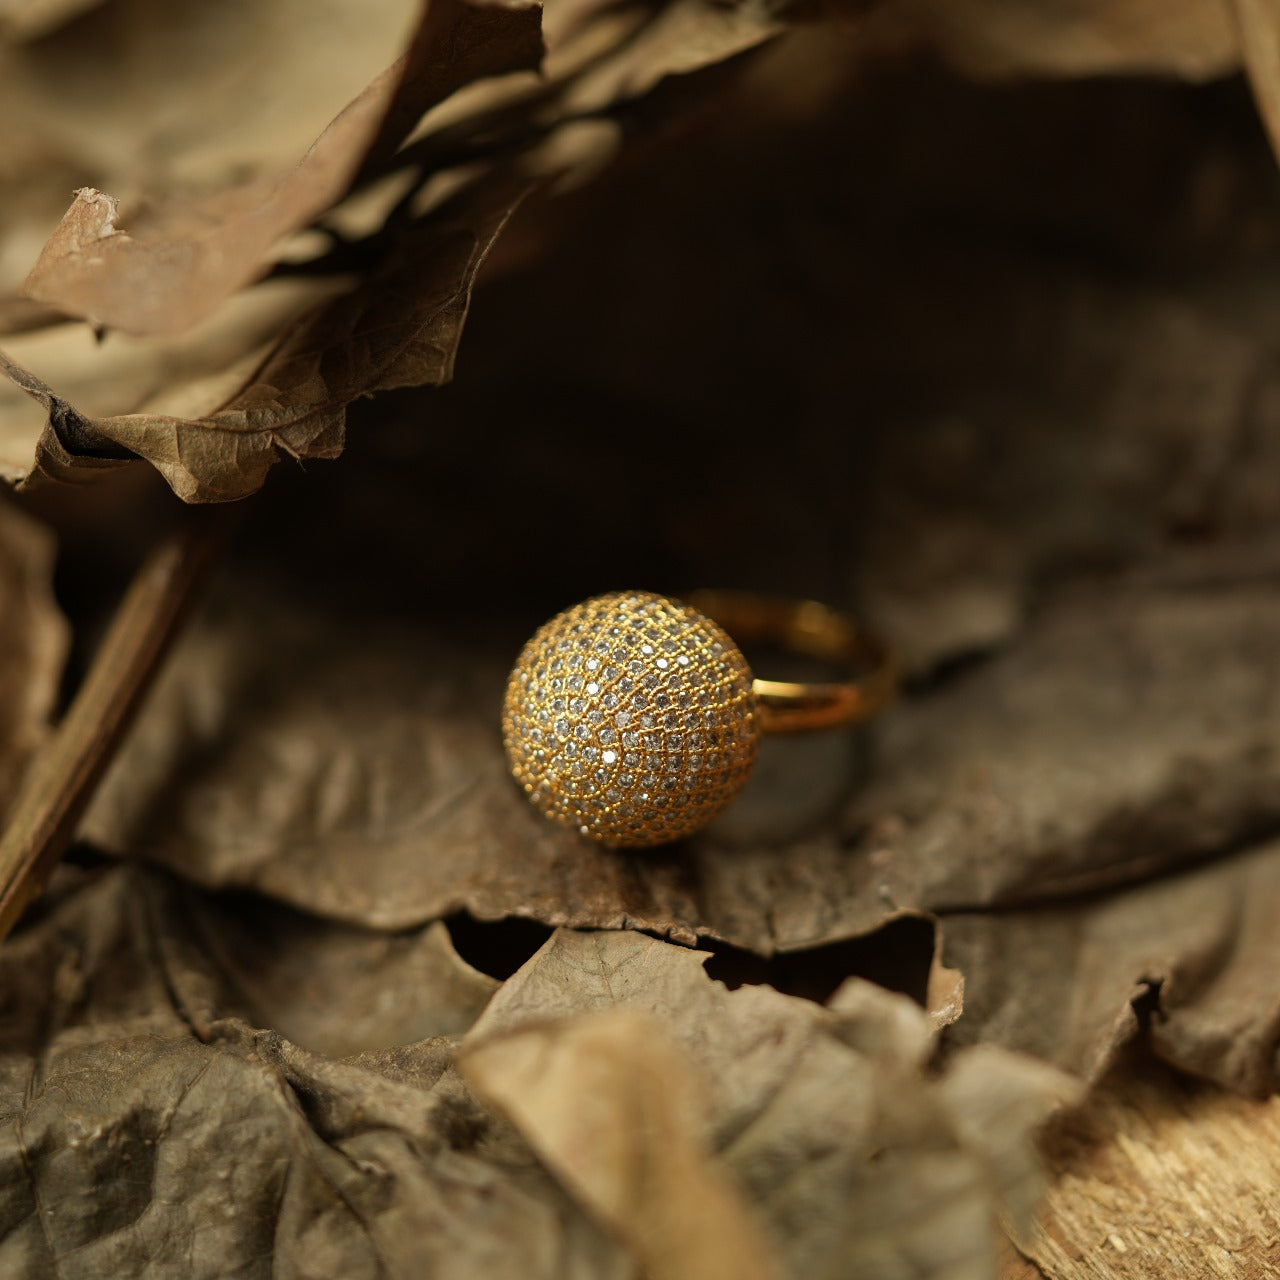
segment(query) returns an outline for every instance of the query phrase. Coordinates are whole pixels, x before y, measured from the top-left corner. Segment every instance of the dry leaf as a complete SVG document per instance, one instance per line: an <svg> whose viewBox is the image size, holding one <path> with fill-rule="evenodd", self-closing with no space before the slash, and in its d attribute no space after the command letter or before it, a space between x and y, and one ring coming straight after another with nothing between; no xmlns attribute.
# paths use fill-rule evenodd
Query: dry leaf
<svg viewBox="0 0 1280 1280"><path fill-rule="evenodd" d="M772 1248L729 1179L705 1148L706 1089L683 1057L667 1046L662 1022L621 1008L561 1023L528 1027L471 1045L461 1065L465 1076L478 1093L510 1119L556 1176L597 1220L629 1245L643 1274L657 1280L693 1274L713 1280L774 1280L782 1274Z"/></svg>
<svg viewBox="0 0 1280 1280"><path fill-rule="evenodd" d="M170 921L180 921L202 956L198 968L215 977L202 1001L194 989L183 990L186 1013L197 1026L207 1026L232 1009L253 1025L273 1029L297 1045L333 1057L384 1049L427 1038L461 1036L481 1013L499 983L465 963L456 953L445 925L438 921L415 933L385 934L319 920L271 903L247 897L225 902L176 889L153 895L153 911Z"/></svg>
<svg viewBox="0 0 1280 1280"><path fill-rule="evenodd" d="M0 1267L10 1274L37 1275L74 1266L87 1275L205 1277L278 1273L400 1278L446 1275L625 1277L632 1274L624 1253L594 1229L516 1141L470 1099L449 1070L450 1043L436 1038L343 1061L304 1051L272 1032L256 1033L233 1017L204 1023L204 1040L192 1034L192 1019L216 1012L202 1002L219 979L172 914L147 912L148 881L113 871L84 885L66 885L48 917L10 939L0 957L0 1112L6 1117L0 1151L8 1191L0 1206ZM348 998L340 985L331 992L340 1011Z"/></svg>
<svg viewBox="0 0 1280 1280"><path fill-rule="evenodd" d="M118 200L92 188L82 188L24 284L25 295L101 326L139 335L179 333L206 318L221 302L265 272L281 239L310 224L344 195L370 151L391 150L421 115L460 87L480 77L535 68L542 54L538 8L472 4L465 0L431 0L404 58L379 76L335 118L293 167L278 177L204 196L198 203L153 210L131 233L119 224Z"/></svg>
<svg viewBox="0 0 1280 1280"><path fill-rule="evenodd" d="M1035 1194L1034 1159L1025 1135L1074 1091L1060 1073L993 1050L969 1069L960 1055L940 1081L926 1085L922 1074L934 1036L927 1017L906 1000L853 979L827 1010L758 986L733 992L707 980L701 969L706 956L627 932L582 935L561 931L498 992L467 1041L487 1054L478 1080L504 1075L498 1054L504 1044L530 1051L541 1079L548 1079L544 1108L504 1086L499 1099L524 1130L556 1146L548 1161L576 1188L585 1175L607 1185L617 1176L606 1155L588 1151L572 1161L561 1144L571 1132L555 1124L557 1083L542 1074L541 1054L557 1055L578 1033L599 1044L590 1019L548 1030L544 1020L586 1010L640 1011L659 1020L695 1063L712 1094L705 1121L726 1167L761 1209L793 1275L982 1278L992 1274L994 1190L1007 1177L1023 1194ZM984 1109L1004 1127L970 1145Z"/></svg>
<svg viewBox="0 0 1280 1280"><path fill-rule="evenodd" d="M47 375L58 379L63 393L78 409L59 410L58 431L47 430L49 412L11 378L0 379L0 478L14 484L29 478L36 458L36 474L89 482L97 473L127 466L128 454L94 433L89 421L145 411L174 416L198 416L215 410L242 387L271 349L277 336L336 292L335 282L294 279L263 285L232 300L215 318L183 337L160 341L139 340L116 334L100 345L86 327L63 325L8 338L5 353L19 368L19 374L47 386ZM48 392L52 404L65 403Z"/></svg>
<svg viewBox="0 0 1280 1280"><path fill-rule="evenodd" d="M13 503L0 498L0 816L14 793L28 761L43 741L56 705L69 636L65 622L52 594L54 544L49 532L22 514Z"/></svg>
<svg viewBox="0 0 1280 1280"><path fill-rule="evenodd" d="M344 1060L308 1051L236 1017L237 983L208 950L242 947L249 920L140 871L64 872L42 916L14 935L0 956L0 1110L7 1118L0 1150L11 1192L0 1206L0 1263L17 1274L41 1274L71 1254L86 1273L129 1275L285 1272L402 1277L431 1274L622 1276L635 1274L628 1257L582 1215L513 1131L476 1102L451 1067L452 1043L440 1038L369 1047ZM499 1046L535 1043L531 1019L569 1015L554 1050L574 1079L604 1069L632 1082L645 1062L685 1079L692 1057L711 1092L703 1120L722 1167L758 1201L757 1228L772 1233L799 1274L843 1275L978 1278L992 1257L997 1186L1025 1168L1027 1126L1059 1102L1061 1085L992 1050L982 1057L981 1081L957 1065L930 1084L921 1073L933 1041L928 1019L908 1002L865 985L844 991L835 1012L761 988L729 992L702 972L705 955L630 933L557 936L497 993L474 1032L486 1080L501 1092ZM392 991L456 956L405 946L373 952ZM349 962L363 944L339 929L305 925L318 979ZM974 1094L1010 1118L999 1151L966 1135L963 1116L948 1109ZM274 991L274 1013L296 1019L315 1008L321 993L280 973L258 981ZM594 1129L572 1166L593 1180L592 1210L601 1211L608 1146ZM652 1117L625 1106L614 1114L623 1146L653 1153ZM338 1024L369 997L361 983L331 983L328 996ZM299 930L265 902L255 910L265 937L290 948ZM521 1108L518 1121L550 1143L555 1109L549 1080L540 1124ZM687 1188L703 1208L732 1212L733 1195L706 1184ZM680 1151L660 1155L661 1180L650 1187L669 1207ZM650 1084L646 1095L660 1111L685 1105ZM659 1040L635 1043L638 1008ZM406 1010L401 1032L414 1028L420 1011ZM663 1245L646 1236L647 1257Z"/></svg>
<svg viewBox="0 0 1280 1280"><path fill-rule="evenodd" d="M238 500L256 491L281 454L301 459L335 457L343 446L347 406L361 395L410 383L434 385L449 379L476 274L493 241L523 192L505 183L464 195L403 237L396 252L359 287L291 323L231 398L194 419L158 412L91 419L61 399L43 381L12 364L6 371L13 382L43 406L49 419L35 451L44 475L72 480L84 454L121 458L140 456L151 462L183 500L207 502ZM197 406L223 385L222 377L196 386Z"/></svg>
<svg viewBox="0 0 1280 1280"><path fill-rule="evenodd" d="M1238 1091L1262 1096L1280 1085L1274 1046L1280 1033L1280 999L1273 976L1280 961L1280 923L1274 887L1280 860L1280 847L1270 841L1209 866L1155 880L1109 897L993 916L959 914L946 919L946 957L966 974L966 1017L954 1028L959 1041L983 1040L1034 1053L1090 1080L1097 1080L1111 1065L1119 1048L1143 1030L1154 1052L1173 1066Z"/></svg>
<svg viewBox="0 0 1280 1280"><path fill-rule="evenodd" d="M1230 597L1193 585L1134 585L1121 596L1087 591L1066 595L1005 655L895 709L875 731L874 772L860 779L856 762L820 741L811 755L781 743L740 804L792 815L800 832L762 842L747 812L676 851L645 858L603 850L539 820L509 780L495 725L507 663L520 640L477 648L463 635L416 623L374 628L290 596L285 585L226 601L214 625L196 623L88 820L87 834L107 848L144 854L208 884L250 886L327 914L395 929L465 907L481 917L530 914L551 924L614 926L630 922L686 939L707 934L762 952L797 949L868 931L904 908L952 911L1035 900L1136 879L1226 850L1275 820L1280 752L1280 616L1271 587L1239 585ZM829 771L846 811L814 830L810 812L787 797L817 770Z"/></svg>
<svg viewBox="0 0 1280 1280"><path fill-rule="evenodd" d="M398 56L417 17L417 0L367 0L355 8L345 0L263 0L251 5L219 5L184 11L161 0L111 0L37 40L0 50L0 109L10 141L0 165L4 207L0 222L0 290L15 290L30 270L76 187L91 186L113 192L131 209L145 203L192 202L232 185L280 174L294 163L330 119Z"/></svg>

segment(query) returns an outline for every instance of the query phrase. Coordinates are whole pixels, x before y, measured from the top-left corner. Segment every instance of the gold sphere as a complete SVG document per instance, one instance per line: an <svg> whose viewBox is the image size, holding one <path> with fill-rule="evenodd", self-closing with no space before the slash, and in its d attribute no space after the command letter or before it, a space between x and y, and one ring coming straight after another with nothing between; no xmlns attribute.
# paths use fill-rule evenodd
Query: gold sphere
<svg viewBox="0 0 1280 1280"><path fill-rule="evenodd" d="M689 606L654 593L633 592L602 595L566 610L541 627L522 651L506 687L503 721L504 743L514 776L534 805L545 815L609 846L650 847L679 839L701 829L729 803L747 777L757 754L760 732L749 666L734 643L716 623Z"/></svg>

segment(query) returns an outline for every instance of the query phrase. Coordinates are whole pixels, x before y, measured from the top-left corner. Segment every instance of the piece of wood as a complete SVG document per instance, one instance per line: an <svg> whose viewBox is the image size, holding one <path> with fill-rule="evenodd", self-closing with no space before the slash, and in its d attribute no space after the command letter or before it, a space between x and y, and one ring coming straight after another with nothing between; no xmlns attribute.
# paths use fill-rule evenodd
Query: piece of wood
<svg viewBox="0 0 1280 1280"><path fill-rule="evenodd" d="M100 644L84 680L47 747L29 769L0 837L0 941L9 933L65 851L97 785L128 730L190 603L230 525L224 508L184 513L175 530L155 548L138 572Z"/></svg>
<svg viewBox="0 0 1280 1280"><path fill-rule="evenodd" d="M1280 1275L1280 1097L1262 1101L1232 1095L1148 1063L1129 1064L1100 1087L1081 1111L1056 1126L1046 1137L1046 1151L1054 1177L1038 1230L1023 1250L1040 1270L1012 1258L1002 1270L1002 1280L1030 1280L1041 1273L1049 1280L1262 1280Z"/></svg>

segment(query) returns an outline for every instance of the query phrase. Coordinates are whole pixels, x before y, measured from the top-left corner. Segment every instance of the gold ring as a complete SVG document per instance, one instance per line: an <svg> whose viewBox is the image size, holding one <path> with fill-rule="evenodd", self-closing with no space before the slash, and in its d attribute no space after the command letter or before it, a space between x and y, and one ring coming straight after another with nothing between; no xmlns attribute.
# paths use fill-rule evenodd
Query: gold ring
<svg viewBox="0 0 1280 1280"><path fill-rule="evenodd" d="M795 602L737 592L700 591L683 602L648 592L620 592L599 596L563 611L540 628L523 649L507 683L503 714L503 740L514 777L534 805L548 817L611 847L648 847L680 839L702 828L730 802L750 773L763 733L787 733L856 724L879 712L897 691L897 666L886 648L845 616L815 601ZM756 679L731 634L744 643L768 644L854 669L858 679L831 683L798 683Z"/></svg>

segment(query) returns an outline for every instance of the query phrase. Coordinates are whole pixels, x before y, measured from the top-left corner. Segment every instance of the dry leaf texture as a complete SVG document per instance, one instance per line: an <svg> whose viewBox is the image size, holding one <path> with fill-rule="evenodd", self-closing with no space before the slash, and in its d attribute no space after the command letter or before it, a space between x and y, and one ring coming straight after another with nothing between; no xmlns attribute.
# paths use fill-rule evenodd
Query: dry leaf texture
<svg viewBox="0 0 1280 1280"><path fill-rule="evenodd" d="M0 399L0 467L10 480L67 479L139 456L153 463L185 501L230 501L254 493L279 457L329 458L341 451L347 405L361 396L401 385L435 385L449 377L476 267L530 177L596 168L617 144L611 115L667 78L727 59L780 32L777 17L750 4L728 9L687 0L654 10L639 2L621 13L597 6L562 5L545 88L501 81L502 73L535 69L542 55L539 9L439 0L426 8L403 56L350 102L290 168L268 144L252 157L253 178L161 199L144 172L133 177L155 207L127 217L102 182L84 186L25 281L26 295L46 309L9 305L8 320L19 331L71 314L125 334L156 335L154 362L162 362L176 331L215 324L219 305L272 267L288 234L315 224L356 187L399 169L411 178L408 190L374 192L372 209L338 208L325 229L335 246L310 268L321 275L344 271L363 277L351 293L295 323L283 319L266 349L245 332L236 350L216 352L195 341L196 380L166 392L180 412L134 403L147 413L95 412L92 404L71 399L59 350L35 343L47 360L31 369L13 354L8 377L45 409L45 420ZM495 179L468 202L423 221L415 191L461 161L463 179L475 180L477 160ZM122 380L117 336L91 365L85 390L97 401ZM396 150L421 117L453 96L457 99L409 148ZM397 354L387 334L416 349ZM581 124L584 116L599 117L596 130Z"/></svg>
<svg viewBox="0 0 1280 1280"><path fill-rule="evenodd" d="M1137 1038L1174 1065L1246 1092L1275 1089L1279 655L1275 168L1243 90L1125 84L973 89L918 63L878 69L831 25L717 79L719 111L699 120L697 83L668 77L737 52L777 29L776 13L675 4L655 11L553 8L547 78L482 86L442 103L393 161L387 149L413 111L322 169L328 193L394 164L452 172L370 237L389 204L313 251L340 278L317 299L284 270L188 335L82 360L83 403L61 381L56 327L16 338L50 359L15 362L53 424L38 444L41 475L74 479L142 454L185 499L235 499L261 484L277 456L329 457L343 447L347 404L367 391L447 380L477 268L530 176L583 171L647 113L687 126L681 138L631 152L596 186L530 200L488 283L463 384L359 407L345 464L282 478L245 529L89 817L74 867L0 955L0 1094L6 1114L0 1267L33 1274L660 1275L683 1271L966 1280L994 1274L998 1208L1026 1229L1040 1186L1028 1131L1071 1092L1052 1064L1092 1082ZM865 732L773 745L743 802L703 839L645 858L600 851L540 822L506 778L496 726L504 674L527 633L558 607L610 587L682 588L735 582L863 605L903 652L911 679L900 707ZM1201 15L1186 8L1151 48L1070 53L1101 69L1158 63L1198 76L1231 58L1216 36L1188 58ZM0 418L5 474L28 475L41 425ZM576 109L613 131L575 152ZM249 171L273 182L299 150ZM212 173L211 200L245 179ZM317 205L281 196L295 223ZM1260 43L1249 73L1270 84Z"/></svg>
<svg viewBox="0 0 1280 1280"><path fill-rule="evenodd" d="M1159 983L1172 1011L1159 1047L1174 1063L1246 1090L1269 1088L1273 988L1240 980L1267 936L1262 882L1236 872L1277 826L1280 620L1275 601L1276 391L1268 315L1273 240L1239 242L1239 225L1255 225L1253 166L1272 163L1258 145L1206 129L1199 144L1240 177L1233 199L1152 239L1141 211L1165 200L1142 171L1092 155L1123 187L1131 221L1106 233L1146 264L1137 281L1045 252L1068 197L1083 225L1104 225L1082 171L1041 176L1042 208L996 200L997 164L955 185L927 175L902 178L910 218L862 203L865 175L852 175L825 223L776 194L756 230L707 207L699 185L749 191L758 151L716 131L672 178L670 219L652 220L642 199L668 158L622 167L613 184L530 216L562 220L581 253L553 270L564 311L548 326L540 271L497 283L477 328L473 380L436 403L429 432L412 397L367 417L367 440L342 476L301 486L257 529L181 647L85 828L98 846L155 860L206 885L251 888L325 915L394 931L464 910L481 919L526 916L553 926L626 928L836 961L830 948L914 910L942 916L944 960L966 971L968 1011L956 1034L1030 1049L1091 1078L1141 1025L1130 1002ZM495 728L505 672L528 632L559 605L607 586L740 581L837 599L857 588L904 651L918 682L898 708L860 736L771 743L749 792L718 827L683 849L640 859L594 848L537 820L508 781ZM1162 166L1159 119L1183 120L1187 101L1170 91L1105 90L1082 118L1078 98L1029 95L1031 116L1005 110L1003 91L971 98L939 78L932 106L913 80L904 131L968 111L1031 161L1051 127L1100 131L1119 111ZM760 260L781 226L794 246L787 289L835 302L793 315L793 333L765 323L718 329L723 299L764 287L735 264ZM742 507L758 467L752 449L715 452L726 422L763 424L801 393L809 409L788 421L794 445L771 456L771 491L787 536ZM985 218L1016 222L1021 250L977 244L960 261L929 227L941 190ZM901 103L893 82L856 91L845 129L809 159L855 150L886 183L898 172L896 152L868 137L877 92ZM685 442L688 478L670 486L668 455L633 448L655 424L673 424ZM580 534L528 551L530 521L566 512ZM869 348L877 358L854 389L860 435L849 437L847 351ZM667 274L646 282L637 264L656 260L697 283L673 313ZM812 49L793 45L757 74L785 79ZM632 254L593 247L586 225L617 227ZM1150 277L1189 255L1201 265L1194 278L1156 285ZM774 373L740 385L720 375L743 358ZM478 422L504 443L501 459L475 445ZM421 502L426 476L454 480ZM618 525L620 500L648 517ZM629 298L625 312L599 308L603 296Z"/></svg>
<svg viewBox="0 0 1280 1280"><path fill-rule="evenodd" d="M0 1073L6 1179L0 1259L15 1274L356 1275L630 1275L669 1243L632 1233L663 1221L681 1191L689 1257L703 1256L754 1200L754 1232L766 1227L796 1274L840 1274L851 1257L865 1276L977 1278L989 1274L1000 1182L1030 1150L1026 1129L1064 1096L1062 1080L1006 1054L983 1059L984 1092L1001 1111L1003 1150L991 1151L952 1110L955 1072L926 1087L919 1074L932 1042L927 1020L906 1001L863 984L834 1012L760 988L729 992L702 972L703 955L635 934L559 934L495 994L476 1028L465 1071L515 1112L513 1130L475 1100L452 1068L453 1042L437 1038L400 1041L424 1029L411 1008L344 1059L306 1050L235 1015L244 1005L237 981L206 949L218 912L189 929L190 895L148 874L115 870L92 877L67 875L45 916L15 937L3 956L5 1013ZM698 1150L684 1127L670 1137L686 1151L683 1182L675 1150L652 1181L630 1185L624 1246L610 1240L619 1222L599 1188L619 1173L596 1133L567 1172L555 1118L576 1123L556 1097L562 1077L513 1101L509 1083L534 1035L576 1072L591 1073L594 1105L633 1124L635 1092L654 1063L676 1092L648 1090L659 1111L684 1108L681 1090L705 1088L707 1145ZM362 989L283 982L277 987L297 1020L322 999L336 1023L361 1009ZM363 945L397 984L424 973L411 947L391 958L377 939L352 935L343 945L348 963ZM436 943L439 1013L474 1000L456 978L459 960ZM806 1227L814 1213L839 1239L819 1240ZM833 1163L830 1150L833 1116L847 1140ZM662 1142L662 1129L640 1128L633 1140Z"/></svg>

